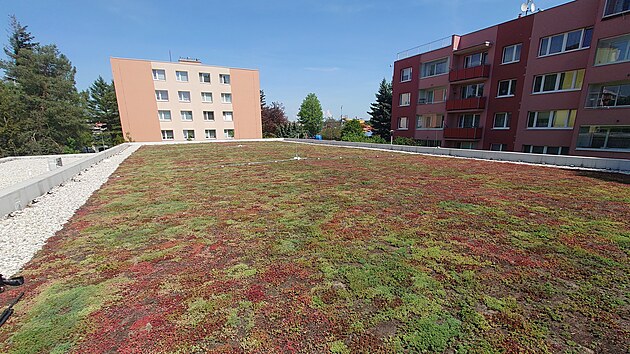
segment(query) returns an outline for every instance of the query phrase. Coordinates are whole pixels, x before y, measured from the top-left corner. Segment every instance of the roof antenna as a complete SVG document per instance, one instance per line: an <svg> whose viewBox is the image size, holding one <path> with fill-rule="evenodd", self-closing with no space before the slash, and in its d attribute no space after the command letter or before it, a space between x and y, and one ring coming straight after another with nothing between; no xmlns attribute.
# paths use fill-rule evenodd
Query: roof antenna
<svg viewBox="0 0 630 354"><path fill-rule="evenodd" d="M536 10L536 6L533 2L533 0L527 0L526 2L521 4L521 10L524 14L526 16L531 13L532 15Z"/></svg>

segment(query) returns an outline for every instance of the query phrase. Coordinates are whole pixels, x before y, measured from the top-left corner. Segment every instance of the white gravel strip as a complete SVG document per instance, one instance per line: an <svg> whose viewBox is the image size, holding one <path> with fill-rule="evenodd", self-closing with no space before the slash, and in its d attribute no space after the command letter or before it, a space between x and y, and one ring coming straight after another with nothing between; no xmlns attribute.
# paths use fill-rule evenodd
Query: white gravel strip
<svg viewBox="0 0 630 354"><path fill-rule="evenodd" d="M101 185L105 183L109 177L124 160L139 148L139 145L132 145L121 152L103 161L80 173L62 185L52 189L50 193L37 198L34 203L26 208L0 220L0 274L6 277L16 273L43 247L49 237L54 236L73 215Z"/></svg>
<svg viewBox="0 0 630 354"><path fill-rule="evenodd" d="M12 159L4 162L0 162L0 190L10 186L49 172L49 160L53 159L60 156L53 156L49 157L40 157L18 158ZM66 157L61 157L64 166L83 159L87 157L93 156L93 154L87 154L83 156L78 156L74 155Z"/></svg>

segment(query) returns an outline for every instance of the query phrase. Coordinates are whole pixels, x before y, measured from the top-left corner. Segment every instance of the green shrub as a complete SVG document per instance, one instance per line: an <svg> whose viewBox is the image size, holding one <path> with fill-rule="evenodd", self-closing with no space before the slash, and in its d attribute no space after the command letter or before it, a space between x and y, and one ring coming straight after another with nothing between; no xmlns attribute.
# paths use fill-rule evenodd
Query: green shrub
<svg viewBox="0 0 630 354"><path fill-rule="evenodd" d="M416 140L412 139L413 138L401 137L397 137L393 140L393 144L398 145L405 145L416 146L417 144Z"/></svg>

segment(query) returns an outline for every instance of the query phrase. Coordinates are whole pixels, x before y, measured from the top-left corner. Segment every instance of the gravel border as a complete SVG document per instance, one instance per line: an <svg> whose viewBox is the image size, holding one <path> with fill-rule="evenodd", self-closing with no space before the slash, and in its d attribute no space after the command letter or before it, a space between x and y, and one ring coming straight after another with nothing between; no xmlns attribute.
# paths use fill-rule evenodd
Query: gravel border
<svg viewBox="0 0 630 354"><path fill-rule="evenodd" d="M101 187L124 160L136 151L141 146L137 145L131 145L119 153L83 171L62 185L54 188L48 193L38 198L28 207L0 220L0 249L2 253L0 257L0 274L6 277L16 274L44 245L49 238L55 235L74 214L76 210L82 206L94 192Z"/></svg>

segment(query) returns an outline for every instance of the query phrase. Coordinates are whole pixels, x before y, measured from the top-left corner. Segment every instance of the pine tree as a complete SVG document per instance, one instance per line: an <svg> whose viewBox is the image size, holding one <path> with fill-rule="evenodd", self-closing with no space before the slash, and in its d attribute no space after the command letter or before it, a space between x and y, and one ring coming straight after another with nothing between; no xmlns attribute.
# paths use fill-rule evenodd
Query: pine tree
<svg viewBox="0 0 630 354"><path fill-rule="evenodd" d="M9 45L4 47L4 52L8 57L10 62L17 65L17 59L21 50L34 50L40 43L34 42L34 38L31 33L27 31L27 26L22 26L14 15L9 15L10 27ZM15 73L7 70L6 75L8 79L15 79Z"/></svg>
<svg viewBox="0 0 630 354"><path fill-rule="evenodd" d="M120 120L114 84L113 82L107 83L100 75L88 89L87 107L89 116L89 121L92 126L97 124L102 126L102 130L99 137L94 137L98 140L102 138L102 142L107 145L113 146L124 142ZM97 146L101 142L96 141Z"/></svg>
<svg viewBox="0 0 630 354"><path fill-rule="evenodd" d="M301 105L298 115L299 118L298 121L303 126L306 131L311 136L318 134L321 130L323 126L323 113L320 102L316 95L313 93L309 93L304 100Z"/></svg>
<svg viewBox="0 0 630 354"><path fill-rule="evenodd" d="M370 123L372 125L374 134L386 139L390 139L392 102L392 84L383 79L380 84L379 90L376 96L376 102L371 104L371 111L367 113L371 116Z"/></svg>

